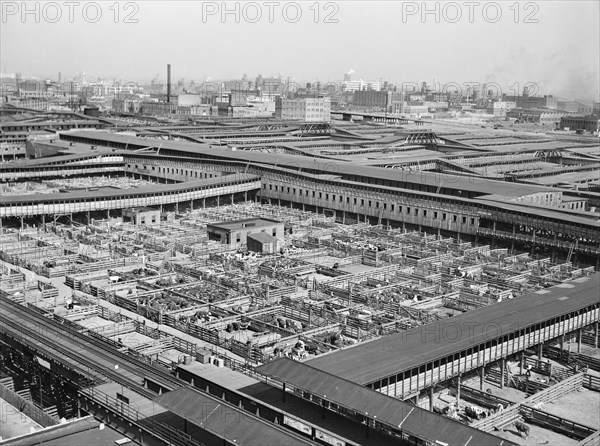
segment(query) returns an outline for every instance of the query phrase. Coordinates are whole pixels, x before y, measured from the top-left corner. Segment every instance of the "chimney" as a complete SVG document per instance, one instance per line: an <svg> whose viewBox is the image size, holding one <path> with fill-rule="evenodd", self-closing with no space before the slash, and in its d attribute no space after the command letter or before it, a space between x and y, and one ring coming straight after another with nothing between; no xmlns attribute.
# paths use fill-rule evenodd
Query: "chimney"
<svg viewBox="0 0 600 446"><path fill-rule="evenodd" d="M170 103L171 89L171 66L169 63L167 66L167 103Z"/></svg>

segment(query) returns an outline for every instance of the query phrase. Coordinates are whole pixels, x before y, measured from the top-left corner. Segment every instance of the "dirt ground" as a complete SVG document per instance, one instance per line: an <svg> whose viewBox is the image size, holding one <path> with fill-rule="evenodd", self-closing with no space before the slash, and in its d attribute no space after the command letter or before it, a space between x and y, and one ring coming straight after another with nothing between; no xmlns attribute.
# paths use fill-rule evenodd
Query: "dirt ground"
<svg viewBox="0 0 600 446"><path fill-rule="evenodd" d="M518 433L514 425L509 425L501 432L494 431L493 434L521 445L528 446L541 445L546 444L552 446L569 446L578 444L578 440L573 439L535 425L529 424L530 429L530 433L527 439L521 437Z"/></svg>
<svg viewBox="0 0 600 446"><path fill-rule="evenodd" d="M582 346L581 353L584 355L599 359L600 359L600 348L595 348L592 346L584 344L582 344Z"/></svg>
<svg viewBox="0 0 600 446"><path fill-rule="evenodd" d="M555 401L545 404L540 410L592 427L596 429L600 429L600 419L598 415L600 412L600 393L583 388L578 391L571 392Z"/></svg>
<svg viewBox="0 0 600 446"><path fill-rule="evenodd" d="M600 419L598 415L600 411L600 394L583 388L581 390L572 392L555 401L544 404L540 409L547 412L588 426L595 429L600 429ZM527 439L521 438L513 424L505 427L503 432L494 431L493 434L522 445L540 445L544 444L566 446L578 444L578 441L547 429L529 423L530 434ZM485 381L482 390L490 389L493 395L515 402L523 401L526 396L524 392L506 386L502 390L498 384ZM444 407L456 399L442 392L435 395L433 404L439 407ZM476 389L480 389L480 377L473 376L468 379L463 380L463 385ZM518 373L518 363L510 362L510 368L513 373ZM548 377L532 373L531 380L546 379ZM461 407L466 403L461 401Z"/></svg>

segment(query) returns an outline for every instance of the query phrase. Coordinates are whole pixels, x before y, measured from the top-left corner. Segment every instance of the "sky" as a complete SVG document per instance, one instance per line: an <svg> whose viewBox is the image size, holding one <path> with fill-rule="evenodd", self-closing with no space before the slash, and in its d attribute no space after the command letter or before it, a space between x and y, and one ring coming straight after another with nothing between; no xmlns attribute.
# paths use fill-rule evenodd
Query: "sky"
<svg viewBox="0 0 600 446"><path fill-rule="evenodd" d="M437 81L441 86L451 83L498 83L505 93L511 94L528 82L538 94L552 94L570 98L593 99L599 96L600 4L597 0L532 1L427 1L297 1L218 2L192 1L84 1L28 2L0 0L2 13L0 25L0 72L57 79L59 70L65 80L84 71L88 81L104 78L146 82L158 75L161 80L166 79L166 64L171 63L173 79L202 80L278 75L290 76L301 82L332 82L341 80L346 72L354 70L353 79L386 80L399 84Z"/></svg>

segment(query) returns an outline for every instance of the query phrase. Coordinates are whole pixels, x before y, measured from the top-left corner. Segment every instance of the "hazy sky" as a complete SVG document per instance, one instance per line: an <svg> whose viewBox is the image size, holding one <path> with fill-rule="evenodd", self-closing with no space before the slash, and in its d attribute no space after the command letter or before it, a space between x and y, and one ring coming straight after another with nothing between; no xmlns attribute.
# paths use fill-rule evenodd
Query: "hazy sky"
<svg viewBox="0 0 600 446"><path fill-rule="evenodd" d="M384 79L396 82L497 82L504 86L533 82L539 85L539 94L552 93L569 97L597 97L599 88L600 4L597 0L517 2L512 1L435 2L377 1L296 2L281 1L229 2L225 5L231 12L223 17L223 2L180 1L92 2L26 2L29 13L23 16L22 1L2 1L2 18L0 36L0 68L3 72L56 78L61 70L64 79L84 71L90 81L99 77L147 81L159 74L163 80L166 76L166 63L172 64L173 79L237 78L245 73L252 78L258 74L291 76L302 82L316 80L324 82L340 80L346 71L353 69L355 79ZM424 6L431 12L423 17Z"/></svg>

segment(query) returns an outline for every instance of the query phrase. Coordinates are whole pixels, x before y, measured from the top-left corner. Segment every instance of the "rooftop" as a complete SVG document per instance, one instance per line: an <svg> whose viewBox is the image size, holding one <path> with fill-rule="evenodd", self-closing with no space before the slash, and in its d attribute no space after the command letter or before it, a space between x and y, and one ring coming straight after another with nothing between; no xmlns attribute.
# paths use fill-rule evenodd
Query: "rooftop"
<svg viewBox="0 0 600 446"><path fill-rule="evenodd" d="M489 340L488 330L493 326L495 333L509 333L598 302L598 295L597 291L600 286L600 272L590 276L584 277L527 295L477 309L435 323L429 324L400 333L355 345L349 348L320 356L307 362L311 366L360 384L368 384L435 360L443 358ZM442 337L440 333L453 333Z"/></svg>
<svg viewBox="0 0 600 446"><path fill-rule="evenodd" d="M283 223L278 221L269 219L261 218L247 218L233 221L223 222L219 222L208 224L207 227L222 229L230 231L235 230L253 227L261 227L270 226Z"/></svg>
<svg viewBox="0 0 600 446"><path fill-rule="evenodd" d="M249 445L274 445L291 446L309 445L314 443L303 439L289 431L285 430L277 425L253 416L241 409L238 411L226 404L221 403L216 399L191 388L182 388L165 393L155 398L154 402L166 408L175 414L187 420L195 425L226 439L230 444Z"/></svg>
<svg viewBox="0 0 600 446"><path fill-rule="evenodd" d="M454 445L470 443L477 446L494 445L512 445L506 440L464 425L441 415L436 414L346 380L303 363L286 358L281 358L259 367L258 372L327 400L336 404L367 416L394 429L398 429L423 439L440 444L450 444Z"/></svg>
<svg viewBox="0 0 600 446"><path fill-rule="evenodd" d="M249 238L261 243L271 243L277 241L277 238L265 233L259 232L260 233L249 234L248 237Z"/></svg>

